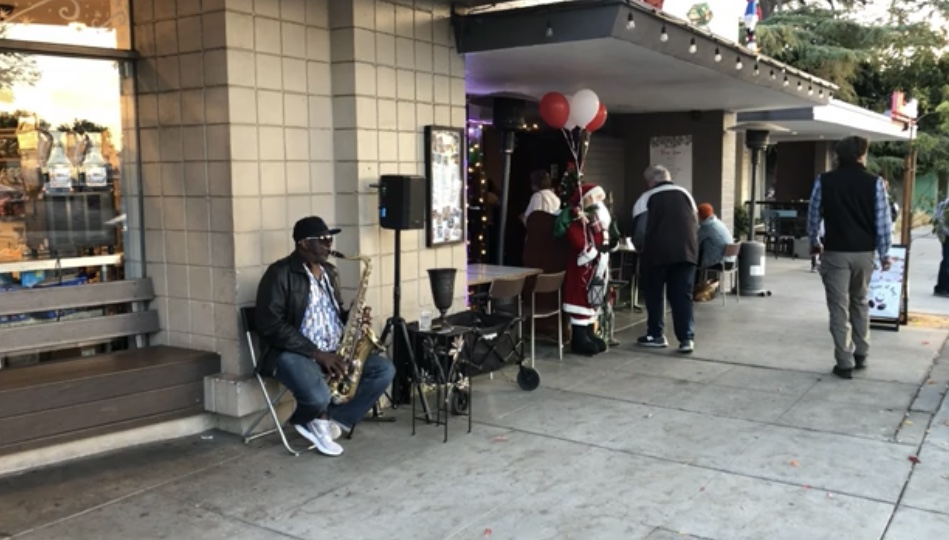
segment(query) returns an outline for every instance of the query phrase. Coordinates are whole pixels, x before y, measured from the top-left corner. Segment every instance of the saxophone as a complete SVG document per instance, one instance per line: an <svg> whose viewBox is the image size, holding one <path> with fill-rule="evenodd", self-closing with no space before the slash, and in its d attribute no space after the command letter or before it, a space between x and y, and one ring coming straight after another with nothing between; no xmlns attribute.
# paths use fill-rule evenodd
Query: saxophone
<svg viewBox="0 0 949 540"><path fill-rule="evenodd" d="M340 345L336 352L347 365L347 372L342 376L330 376L327 380L333 404L347 403L355 396L368 356L376 350L384 349L376 337L369 323L371 308L364 306L365 297L372 268L370 258L363 256L346 256L336 251L330 251L331 256L341 259L361 262L364 266L357 291L350 308L349 316L345 326Z"/></svg>

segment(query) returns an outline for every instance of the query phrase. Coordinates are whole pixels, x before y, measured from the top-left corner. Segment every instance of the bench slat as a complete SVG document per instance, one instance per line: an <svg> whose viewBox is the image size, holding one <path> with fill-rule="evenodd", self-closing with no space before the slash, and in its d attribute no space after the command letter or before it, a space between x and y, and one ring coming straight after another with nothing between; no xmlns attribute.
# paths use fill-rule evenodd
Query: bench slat
<svg viewBox="0 0 949 540"><path fill-rule="evenodd" d="M15 352L71 346L79 343L103 341L121 337L155 333L160 330L158 315L154 310L91 318L80 320L48 323L0 329L0 353L7 354Z"/></svg>
<svg viewBox="0 0 949 540"><path fill-rule="evenodd" d="M5 446L32 440L106 425L133 419L202 405L204 396L203 381L187 384L141 393L93 402L66 408L47 410L35 413L0 419L0 439Z"/></svg>
<svg viewBox="0 0 949 540"><path fill-rule="evenodd" d="M58 367L70 367L72 363L87 368L91 373L76 374L72 377L62 380L56 380L63 370L52 373L43 373L43 365L15 368L4 372L5 376L18 376L23 379L32 373L36 377L29 383L23 380L17 384L8 384L0 379L0 419L54 409L61 408L191 383L200 382L207 376L220 372L220 357L215 353L195 351L189 351L178 361L162 360L161 356L153 354L151 347L130 351L133 355L105 355L107 362L89 362L99 360L95 356L52 363Z"/></svg>
<svg viewBox="0 0 949 540"><path fill-rule="evenodd" d="M142 348L125 350L85 357L43 362L36 364L6 369L0 372L0 394L8 390L26 389L67 382L80 381L123 371L134 371L159 366L196 362L210 355L218 358L217 353L160 345Z"/></svg>
<svg viewBox="0 0 949 540"><path fill-rule="evenodd" d="M199 415L205 412L203 405L195 406L158 414L140 417L132 419L69 432L12 444L6 444L0 441L0 456L36 449L107 434L114 433L148 425Z"/></svg>
<svg viewBox="0 0 949 540"><path fill-rule="evenodd" d="M128 280L73 286L41 288L4 292L0 292L0 316L19 315L19 314L88 307L153 300L155 295L151 278Z"/></svg>

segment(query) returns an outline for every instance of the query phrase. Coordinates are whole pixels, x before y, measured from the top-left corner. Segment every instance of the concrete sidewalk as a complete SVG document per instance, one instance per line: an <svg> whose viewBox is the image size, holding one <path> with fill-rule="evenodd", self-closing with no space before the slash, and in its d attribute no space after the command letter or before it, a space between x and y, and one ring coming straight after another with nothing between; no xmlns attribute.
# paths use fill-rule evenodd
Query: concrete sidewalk
<svg viewBox="0 0 949 540"><path fill-rule="evenodd" d="M406 409L396 410L397 424L363 425L341 458L289 457L273 438L249 448L221 433L150 446L0 480L0 531L22 539L127 538L275 539L280 538L582 539L839 540L943 540L949 530L949 407L943 398L949 378L949 357L939 355L948 332L911 328L874 331L870 367L850 382L829 375L833 357L820 279L798 261L768 261L767 280L775 296L699 304L697 352L688 359L669 350L648 353L631 346L641 327L618 336L625 345L592 359L566 355L562 364L549 356L537 362L543 381L534 393L518 390L512 373L474 381L474 432L466 435L462 419L453 423L449 443L441 443L441 428L425 426L412 438Z"/></svg>

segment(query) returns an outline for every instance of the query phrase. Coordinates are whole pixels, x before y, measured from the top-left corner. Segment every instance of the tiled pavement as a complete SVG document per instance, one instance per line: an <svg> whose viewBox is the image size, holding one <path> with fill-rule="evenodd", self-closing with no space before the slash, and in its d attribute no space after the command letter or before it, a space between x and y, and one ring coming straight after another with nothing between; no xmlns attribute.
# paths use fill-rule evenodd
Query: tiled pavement
<svg viewBox="0 0 949 540"><path fill-rule="evenodd" d="M943 398L949 378L949 356L939 356L947 331L904 328L899 333L876 329L870 367L850 382L829 375L832 354L819 281L804 265L769 261L768 279L775 296L699 305L697 352L687 359L669 351L644 352L625 344L592 360L566 355L562 365L548 353L538 364L543 383L534 393L518 390L511 373L475 381L473 434L465 434L465 421L453 422L449 441L443 445L439 428L425 426L412 438L406 409L396 410L397 424L365 425L338 460L309 455L291 459L272 438L249 448L220 433L141 448L0 480L0 531L30 540L76 538L247 538L587 539L836 540L942 540L949 530L949 406ZM633 342L638 328L619 335L623 343Z"/></svg>

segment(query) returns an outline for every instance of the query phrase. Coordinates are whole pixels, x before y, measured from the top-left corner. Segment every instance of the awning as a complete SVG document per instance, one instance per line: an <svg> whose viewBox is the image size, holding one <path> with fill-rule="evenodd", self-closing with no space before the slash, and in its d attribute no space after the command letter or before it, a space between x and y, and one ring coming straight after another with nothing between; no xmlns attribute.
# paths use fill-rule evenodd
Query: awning
<svg viewBox="0 0 949 540"><path fill-rule="evenodd" d="M572 93L583 88L592 88L613 113L662 112L701 110L745 111L808 107L829 103L836 86L676 19L642 5L619 0L591 1L578 0L531 7L453 16L458 50L466 56L467 93L475 95L500 95L538 99L548 91Z"/></svg>
<svg viewBox="0 0 949 540"><path fill-rule="evenodd" d="M736 129L746 125L770 123L787 131L775 131L770 138L775 142L790 141L808 141L826 139L838 139L852 135L862 136L872 141L894 141L909 140L911 135L910 126L903 122L895 121L888 116L865 109L842 101L833 100L825 106L738 113Z"/></svg>

